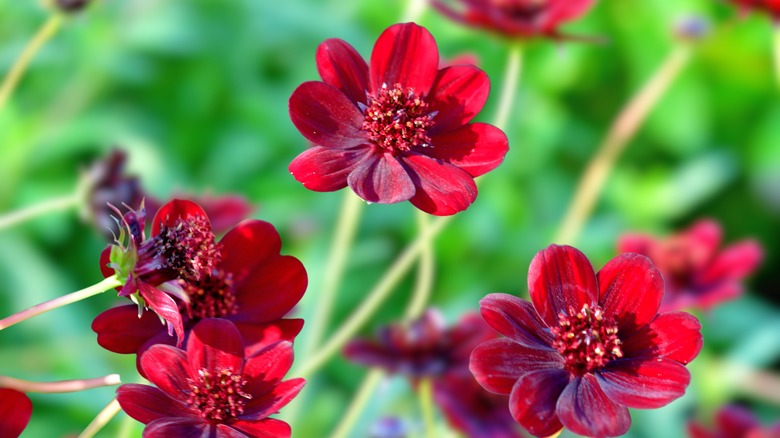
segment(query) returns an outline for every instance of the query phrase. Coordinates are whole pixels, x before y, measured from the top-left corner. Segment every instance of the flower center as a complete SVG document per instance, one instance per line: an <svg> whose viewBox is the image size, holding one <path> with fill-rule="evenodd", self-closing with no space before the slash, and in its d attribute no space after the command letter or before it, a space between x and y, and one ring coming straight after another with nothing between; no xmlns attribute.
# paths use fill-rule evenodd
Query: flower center
<svg viewBox="0 0 780 438"><path fill-rule="evenodd" d="M226 273L222 270L214 269L211 274L205 277L198 282L189 282L181 281L180 284L188 295L190 300L190 317L197 318L225 317L237 313L238 307L236 300L236 295L233 286L234 281L231 273Z"/></svg>
<svg viewBox="0 0 780 438"><path fill-rule="evenodd" d="M365 119L361 128L368 134L368 138L374 143L390 152L408 151L414 147L430 147L431 140L428 134L428 130L434 123L432 119L435 115L427 110L428 104L410 88L405 88L396 83L391 89L384 85L377 96L369 96L369 105L363 108Z"/></svg>
<svg viewBox="0 0 780 438"><path fill-rule="evenodd" d="M550 328L555 337L552 346L564 357L567 369L578 376L599 369L615 358L622 357L621 342L617 335L618 329L613 320L604 317L602 309L598 306L591 308L586 303L578 313L570 307L568 316L561 312L558 319L559 326Z"/></svg>
<svg viewBox="0 0 780 438"><path fill-rule="evenodd" d="M187 378L191 391L187 401L193 408L200 412L201 417L205 419L220 422L237 417L243 413L245 404L253 397L249 394L243 392L243 388L248 382L239 375L234 375L230 369L219 368L215 374L206 369L199 370L197 380Z"/></svg>

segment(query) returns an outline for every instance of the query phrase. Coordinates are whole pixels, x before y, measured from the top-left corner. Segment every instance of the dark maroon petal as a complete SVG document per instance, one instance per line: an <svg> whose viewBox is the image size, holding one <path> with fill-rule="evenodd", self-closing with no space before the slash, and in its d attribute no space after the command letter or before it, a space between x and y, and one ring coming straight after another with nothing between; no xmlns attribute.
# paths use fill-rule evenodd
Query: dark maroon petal
<svg viewBox="0 0 780 438"><path fill-rule="evenodd" d="M563 358L556 352L526 347L509 339L503 338L487 341L476 347L472 353L469 366L470 370L480 384L489 391L500 394L509 394L516 381L524 375L535 370L550 369L563 369Z"/></svg>
<svg viewBox="0 0 780 438"><path fill-rule="evenodd" d="M430 130L430 134L442 133L456 129L471 121L479 112L486 102L490 89L490 82L487 74L475 66L471 65L455 65L438 71L434 84L431 88L431 92L426 100L429 104L430 111L435 113L433 126Z"/></svg>
<svg viewBox="0 0 780 438"><path fill-rule="evenodd" d="M242 196L236 195L225 195L221 196L205 195L194 197L195 202L201 206L210 220L213 231L216 235L227 231L232 227L248 217L254 211L254 207Z"/></svg>
<svg viewBox="0 0 780 438"><path fill-rule="evenodd" d="M164 438L177 437L200 438L211 438L211 425L203 419L197 418L160 418L149 423L145 428L143 434L143 438Z"/></svg>
<svg viewBox="0 0 780 438"><path fill-rule="evenodd" d="M649 256L651 252L651 248L657 244L656 239L650 236L643 234L627 234L622 236L618 239L617 248L617 253L636 253Z"/></svg>
<svg viewBox="0 0 780 438"><path fill-rule="evenodd" d="M700 259L709 260L714 256L722 240L722 231L721 227L715 220L705 219L695 223L686 231L680 234L692 240L690 241L696 251L700 251L702 255Z"/></svg>
<svg viewBox="0 0 780 438"><path fill-rule="evenodd" d="M551 349L553 339L552 335L541 320L530 302L511 295L500 293L496 293L488 295L480 301L480 309L483 319L497 332L512 339L517 342L531 348L546 349Z"/></svg>
<svg viewBox="0 0 780 438"><path fill-rule="evenodd" d="M270 345L250 356L246 360L244 367L243 376L248 381L244 389L247 393L259 395L272 390L273 387L281 381L292 365L294 356L291 342L282 341Z"/></svg>
<svg viewBox="0 0 780 438"><path fill-rule="evenodd" d="M606 315L616 318L619 335L627 336L651 321L657 314L663 295L664 287L663 278L647 257L638 254L626 253L617 256L608 262L597 274L600 291L599 302L602 306Z"/></svg>
<svg viewBox="0 0 780 438"><path fill-rule="evenodd" d="M32 403L28 397L22 392L8 388L0 388L0 436L4 437L15 438L19 436L26 427L30 420L33 408Z"/></svg>
<svg viewBox="0 0 780 438"><path fill-rule="evenodd" d="M512 390L510 397L509 405L512 416L533 435L544 437L551 436L563 428L556 412L556 404L561 394L571 379L570 373L563 369L544 369L525 374L517 381Z"/></svg>
<svg viewBox="0 0 780 438"><path fill-rule="evenodd" d="M719 410L716 415L715 422L724 437L743 437L752 429L760 427L760 423L756 417L748 410L739 406L729 405Z"/></svg>
<svg viewBox="0 0 780 438"><path fill-rule="evenodd" d="M403 157L403 162L409 170L409 174L417 189L415 195L410 199L411 203L421 210L430 214L442 216L455 214L468 208L474 201L477 195L477 188L471 175L451 164L420 154L413 153Z"/></svg>
<svg viewBox="0 0 780 438"><path fill-rule="evenodd" d="M757 241L751 240L746 240L727 247L718 255L717 255L712 263L697 279L698 284L710 284L715 282L731 280L739 280L751 274L759 265L763 258L763 251L761 246Z"/></svg>
<svg viewBox="0 0 780 438"><path fill-rule="evenodd" d="M371 148L363 146L347 149L332 149L319 146L315 146L308 149L296 157L289 166L289 170L295 179L304 185L307 189L320 192L336 191L347 186L348 176L364 158L372 153Z"/></svg>
<svg viewBox="0 0 780 438"><path fill-rule="evenodd" d="M612 437L625 434L629 429L631 422L628 409L610 400L600 387L595 376L588 374L572 380L563 391L558 401L557 408L558 417L564 426L572 432L585 436Z"/></svg>
<svg viewBox="0 0 780 438"><path fill-rule="evenodd" d="M727 301L735 299L743 294L744 290L742 284L736 281L730 281L728 282L716 285L708 289L703 289L694 294L680 294L668 302L663 302L660 310L668 311L688 308L693 307L704 310L708 310L715 306Z"/></svg>
<svg viewBox="0 0 780 438"><path fill-rule="evenodd" d="M325 41L319 45L316 54L316 62L318 71L323 81L341 90L348 98L354 102L366 103L366 94L369 89L368 65L365 61L353 47L343 40L334 38Z"/></svg>
<svg viewBox="0 0 780 438"><path fill-rule="evenodd" d="M262 323L274 321L284 316L299 302L305 291L308 283L308 279L305 269L299 260L291 256L279 256L262 266L258 266L245 277L237 287L237 295L238 313L230 317L236 321Z"/></svg>
<svg viewBox="0 0 780 438"><path fill-rule="evenodd" d="M109 309L98 315L93 321L91 326L93 331L97 334L97 341L100 346L110 351L121 354L135 354L145 342L165 330L158 317L152 312L143 312L139 319L138 306L133 304L121 306Z"/></svg>
<svg viewBox="0 0 780 438"><path fill-rule="evenodd" d="M586 13L594 4L596 0L554 0L547 3L547 11L543 16L544 20L537 24L543 32L547 33L555 31L560 23L576 19Z"/></svg>
<svg viewBox="0 0 780 438"><path fill-rule="evenodd" d="M203 209L197 203L187 200L173 199L161 207L156 213L152 222L152 236L159 234L162 225L173 226L178 219L185 220L197 217L204 217L208 222L208 217Z"/></svg>
<svg viewBox="0 0 780 438"><path fill-rule="evenodd" d="M138 283L138 289L145 302L145 305L166 321L168 325L168 333L171 334L175 333L177 340L177 345L180 345L184 338L184 333L182 317L177 304L172 297L156 288L144 283Z"/></svg>
<svg viewBox="0 0 780 438"><path fill-rule="evenodd" d="M211 438L246 438L250 436L244 433L233 427L233 423L229 424L218 424L214 425L212 433Z"/></svg>
<svg viewBox="0 0 780 438"><path fill-rule="evenodd" d="M365 117L349 98L337 88L322 82L310 81L302 84L294 91L289 101L289 111L292 122L304 137L317 145L332 148L349 148L358 146L368 141L361 128Z"/></svg>
<svg viewBox="0 0 780 438"><path fill-rule="evenodd" d="M167 345L154 345L141 355L141 366L147 378L161 390L173 399L180 399L190 392L190 384L188 381L193 375L197 375L198 369L191 370L186 354L183 350Z"/></svg>
<svg viewBox="0 0 780 438"><path fill-rule="evenodd" d="M116 271L112 268L108 266L110 262L110 255L111 249L114 245L108 245L100 254L99 264L101 272L104 278L108 278L116 274ZM121 286L114 289L121 290Z"/></svg>
<svg viewBox="0 0 780 438"><path fill-rule="evenodd" d="M198 418L198 413L194 412L178 401L170 397L157 388L145 385L137 384L124 384L117 388L117 400L124 411L128 415L132 418L144 424L147 424L157 419L173 417L190 418Z"/></svg>
<svg viewBox="0 0 780 438"><path fill-rule="evenodd" d="M440 159L456 166L467 172L473 177L482 175L495 168L502 163L508 150L508 141L504 132L494 126L482 123L472 123L458 129L440 134L433 137L431 142L433 146L422 151L425 154L431 157Z"/></svg>
<svg viewBox="0 0 780 438"><path fill-rule="evenodd" d="M477 313L470 312L463 315L459 321L445 334L450 350L451 357L455 360L462 360L464 364L468 362L471 353L476 346L483 342L497 337L495 331L490 328L481 315Z"/></svg>
<svg viewBox="0 0 780 438"><path fill-rule="evenodd" d="M343 351L344 356L350 361L360 365L380 367L390 372L394 372L399 371L395 368L407 359L400 355L398 351L392 350L372 340L361 339L357 339L348 343Z"/></svg>
<svg viewBox="0 0 780 438"><path fill-rule="evenodd" d="M596 278L591 264L582 252L570 246L551 245L535 255L529 267L528 284L531 300L537 312L543 321L550 327L558 327L558 315L562 313L568 315L570 310L577 312L581 310L584 304L594 305L597 301L598 293Z"/></svg>
<svg viewBox="0 0 780 438"><path fill-rule="evenodd" d="M702 346L701 324L697 318L685 312L671 312L660 314L646 326L637 331L629 339L624 339L621 348L625 358L651 358L658 357L670 359L684 364L688 363L697 356Z"/></svg>
<svg viewBox="0 0 780 438"><path fill-rule="evenodd" d="M230 320L215 318L208 318L200 321L192 330L187 343L187 357L191 369L195 376L202 369L212 371L222 369L229 369L235 374L241 374L244 358L244 347L242 337L236 326Z"/></svg>
<svg viewBox="0 0 780 438"><path fill-rule="evenodd" d="M275 227L270 223L258 220L245 220L229 231L220 241L222 258L219 268L233 275L234 280L240 282L246 274L258 266L278 256L281 249L281 239Z"/></svg>
<svg viewBox="0 0 780 438"><path fill-rule="evenodd" d="M271 344L281 341L288 341L292 342L299 333L303 327L304 319L280 319L269 323L262 324L252 323L245 323L237 322L236 325L241 333L244 340L245 348L245 356L248 357L253 355L260 350Z"/></svg>
<svg viewBox="0 0 780 438"><path fill-rule="evenodd" d="M237 429L247 434L252 437L265 438L289 438L291 435L291 429L288 424L280 420L270 418L257 421L246 421L240 420L232 423L230 427Z"/></svg>
<svg viewBox="0 0 780 438"><path fill-rule="evenodd" d="M384 85L392 88L396 83L411 89L419 96L427 95L436 77L439 61L438 49L435 40L428 30L413 23L404 23L390 26L379 37L374 47L370 60L371 90L374 94Z"/></svg>
<svg viewBox="0 0 780 438"><path fill-rule="evenodd" d="M296 378L280 382L272 387L270 391L260 394L254 393L252 399L247 403L244 413L239 417L243 420L260 420L276 413L285 406L298 394L305 384L305 380L301 378Z"/></svg>
<svg viewBox="0 0 780 438"><path fill-rule="evenodd" d="M664 406L682 396L690 381L690 374L684 366L673 360L657 358L659 359L619 359L611 361L607 366L596 373L600 385L605 394L613 401L625 406L635 408L656 408Z"/></svg>
<svg viewBox="0 0 780 438"><path fill-rule="evenodd" d="M415 187L407 171L391 153L377 153L377 154L362 160L348 176L348 184L359 197L369 202L386 204L400 202L410 199L415 193Z"/></svg>

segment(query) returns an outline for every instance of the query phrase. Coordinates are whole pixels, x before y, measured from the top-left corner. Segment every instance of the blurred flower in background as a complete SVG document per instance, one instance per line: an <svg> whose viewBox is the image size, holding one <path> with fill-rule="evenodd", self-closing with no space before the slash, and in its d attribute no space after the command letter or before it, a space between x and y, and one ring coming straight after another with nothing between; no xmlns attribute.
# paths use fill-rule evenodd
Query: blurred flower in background
<svg viewBox="0 0 780 438"><path fill-rule="evenodd" d="M715 423L713 427L709 427L697 422L691 422L688 427L690 438L776 438L780 437L780 421L770 425L762 426L757 417L747 408L735 405L731 405L720 408L715 417Z"/></svg>
<svg viewBox="0 0 780 438"><path fill-rule="evenodd" d="M32 414L33 407L29 398L23 392L8 388L0 388L0 437L16 438L21 434L29 422Z"/></svg>

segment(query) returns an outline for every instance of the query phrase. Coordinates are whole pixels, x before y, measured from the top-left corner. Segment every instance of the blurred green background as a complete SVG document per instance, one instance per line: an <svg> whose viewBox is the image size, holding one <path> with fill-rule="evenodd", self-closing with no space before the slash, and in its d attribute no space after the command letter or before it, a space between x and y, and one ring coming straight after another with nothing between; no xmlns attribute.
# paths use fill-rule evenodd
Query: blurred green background
<svg viewBox="0 0 780 438"><path fill-rule="evenodd" d="M483 179L476 204L456 217L436 241L436 273L433 302L453 323L464 311L477 311L479 298L496 290L525 296L527 266L535 253L549 244L583 170L619 110L678 43L670 32L677 20L694 14L712 21L712 34L697 46L692 61L662 99L618 163L578 244L598 269L615 254L616 237L628 230L667 234L705 216L721 221L726 243L750 236L761 240L767 256L742 299L701 316L706 348L690 367L694 379L685 397L660 410L632 412L631 437L683 437L683 424L692 417L705 419L724 401L739 401L754 407L765 421L780 418L780 393L772 401L744 390L743 374L723 361L780 375L780 297L777 278L780 225L780 90L772 72L771 24L765 16L740 17L729 5L713 0L601 0L585 18L564 27L568 33L603 36L606 44L534 42L525 49L524 68L507 131L511 148L503 165ZM313 54L325 38L342 37L367 58L378 34L406 14L406 1L289 0L282 2L259 0L97 1L87 11L71 18L35 58L9 103L0 110L0 212L10 211L73 192L81 169L117 144L130 153L129 169L159 199L177 192L241 193L259 208L253 216L274 223L283 236L283 252L301 258L310 275L310 287L298 310L305 318L316 303L332 230L344 193L316 193L306 190L286 171L290 161L308 146L288 118L287 99L300 82L318 79ZM0 317L99 281L98 255L106 241L70 211L51 214L0 233ZM133 358L110 353L97 346L90 320L119 299L109 293L53 312L0 332L0 374L37 381L93 377L118 372L126 383L137 380ZM416 232L413 206L407 203L366 207L337 306L336 322L345 319ZM366 370L337 359L313 378L287 410L298 412L292 423L294 436L321 437L335 425ZM493 120L509 45L501 38L454 24L428 8L416 19L436 36L443 59L472 53L491 78L494 92L477 120ZM113 387L71 394L31 394L36 411L23 437L52 437L77 435L113 396ZM49 13L37 2L0 1L0 74L4 74ZM394 377L383 384L355 428L353 437L364 437L374 421L383 416L401 416L419 428L419 410L406 382ZM402 315L413 280L411 274L363 332L367 334ZM140 428L121 413L99 436L140 435Z"/></svg>

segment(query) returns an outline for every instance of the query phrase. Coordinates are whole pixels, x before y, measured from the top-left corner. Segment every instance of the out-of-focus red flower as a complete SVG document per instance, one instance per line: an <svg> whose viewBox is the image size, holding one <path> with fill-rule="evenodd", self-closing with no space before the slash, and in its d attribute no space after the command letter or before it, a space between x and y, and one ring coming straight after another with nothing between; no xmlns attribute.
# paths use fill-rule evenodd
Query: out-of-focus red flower
<svg viewBox="0 0 780 438"><path fill-rule="evenodd" d="M283 340L246 355L241 334L231 321L211 317L201 321L194 327L186 345L186 351L167 345L155 345L142 355L141 364L146 376L156 387L137 384L124 384L117 389L117 399L124 411L131 417L145 424L144 437L170 437L174 436L221 437L253 436L258 437L288 437L292 434L289 425L281 420L270 418L296 396L305 383L303 379L282 380L293 363L292 344Z"/></svg>
<svg viewBox="0 0 780 438"><path fill-rule="evenodd" d="M587 12L594 4L596 0L433 0L433 6L443 14L452 19L467 26L486 29L511 38L526 38L539 37L560 38L564 36L557 30L561 24L578 18ZM458 3L458 7L453 7L452 3Z"/></svg>
<svg viewBox="0 0 780 438"><path fill-rule="evenodd" d="M8 388L0 388L0 437L15 438L19 436L29 423L32 413L33 406L29 398L22 392Z"/></svg>
<svg viewBox="0 0 780 438"><path fill-rule="evenodd" d="M627 408L655 408L663 406L682 396L690 380L690 374L684 365L696 357L701 347L700 323L695 317L683 312L657 314L663 293L662 276L646 257L636 254L623 254L611 260L596 274L585 255L573 247L552 245L536 255L531 263L527 279L532 303L508 294L490 294L481 301L481 313L487 323L506 338L490 340L477 347L471 355L470 368L479 383L491 392L510 395L509 408L514 418L534 436L549 436L564 427L580 435L601 437L622 435L628 430L631 420Z"/></svg>
<svg viewBox="0 0 780 438"><path fill-rule="evenodd" d="M757 417L749 410L743 407L737 406L725 406L716 413L714 429L706 428L704 425L694 422L689 423L688 428L690 438L776 438L780 437L780 421L765 427L761 425Z"/></svg>
<svg viewBox="0 0 780 438"><path fill-rule="evenodd" d="M757 268L763 257L762 249L759 243L753 240L743 240L720 250L722 230L719 224L711 220L701 220L680 233L661 239L641 234L631 234L621 237L618 242L618 252L631 252L648 256L663 275L666 289L661 308L662 312L692 307L706 310L722 302L738 297L743 291L742 281Z"/></svg>
<svg viewBox="0 0 780 438"><path fill-rule="evenodd" d="M369 66L351 45L340 39L328 39L320 45L316 54L318 71L323 81L306 82L294 90L289 103L291 119L300 132L315 145L296 158L289 168L294 177L310 190L333 191L349 186L360 198L373 203L395 203L408 200L419 209L435 215L450 215L466 209L477 197L477 189L473 179L500 165L508 149L507 137L499 128L483 123L469 123L484 105L489 93L489 79L483 71L472 65L457 65L440 69L438 49L433 36L424 28L412 23L392 25L380 35L374 47Z"/></svg>
<svg viewBox="0 0 780 438"><path fill-rule="evenodd" d="M728 0L744 10L753 10L763 12L769 14L775 21L780 20L780 0Z"/></svg>

